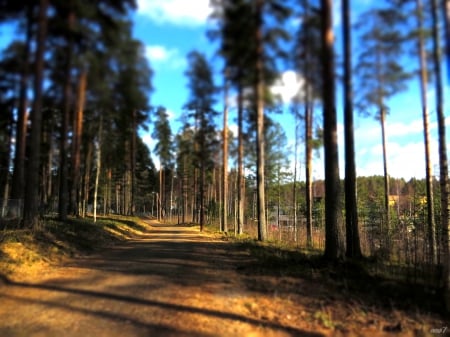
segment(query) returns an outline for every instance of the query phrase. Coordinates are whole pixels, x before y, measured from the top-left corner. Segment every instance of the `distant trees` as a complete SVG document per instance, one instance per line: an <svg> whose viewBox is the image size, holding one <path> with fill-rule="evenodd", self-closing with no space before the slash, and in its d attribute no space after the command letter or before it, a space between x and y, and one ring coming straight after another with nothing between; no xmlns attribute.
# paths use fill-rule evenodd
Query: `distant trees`
<svg viewBox="0 0 450 337"><path fill-rule="evenodd" d="M214 83L212 71L204 55L197 51L193 51L188 54L188 68L186 72L190 94L188 102L185 104L185 108L188 112L188 116L194 121L191 126L194 130L194 148L193 155L195 159L196 166L199 171L198 207L200 228L202 230L205 223L205 219L206 175L213 166L213 159L214 147L217 143L214 119L219 113L214 109L215 97L217 89Z"/></svg>
<svg viewBox="0 0 450 337"><path fill-rule="evenodd" d="M209 36L214 40L220 37L220 45L218 53L224 58L227 80L235 89L237 97L238 152L237 157L237 164L238 168L237 177L237 233L243 233L244 223L244 186L245 182L244 173L244 100L246 99L244 95L244 89L251 87L252 59L252 51L253 37L252 35L254 24L253 10L251 1L241 0L226 0L222 1L212 1L214 8L213 18L218 22L218 28L209 32Z"/></svg>
<svg viewBox="0 0 450 337"><path fill-rule="evenodd" d="M162 217L161 211L166 207L165 187L166 181L165 171L166 173L169 169L172 173L173 157L173 151L174 149L172 135L167 112L164 107L161 106L157 108L155 116L156 118L154 125L154 130L152 136L157 142L155 146L155 152L159 157L160 162L159 181L159 192L158 199L159 209L157 217L159 221ZM171 209L172 205L169 205L169 210Z"/></svg>
<svg viewBox="0 0 450 337"><path fill-rule="evenodd" d="M245 86L252 89L251 106L251 119L256 131L257 175L257 204L258 238L263 241L267 236L265 208L264 173L264 105L267 100L267 88L274 80L275 59L282 53L278 43L283 39L287 39L287 33L279 26L288 16L290 11L280 0L256 0L252 1L238 0L226 0L224 1L214 1L215 11L213 17L219 22L219 29L210 33L213 37L221 37L220 54L224 57L230 81L238 91L239 156L238 195L239 204L238 231L242 228L243 212L242 194L243 190L242 158L243 154L243 140L242 136L244 91Z"/></svg>

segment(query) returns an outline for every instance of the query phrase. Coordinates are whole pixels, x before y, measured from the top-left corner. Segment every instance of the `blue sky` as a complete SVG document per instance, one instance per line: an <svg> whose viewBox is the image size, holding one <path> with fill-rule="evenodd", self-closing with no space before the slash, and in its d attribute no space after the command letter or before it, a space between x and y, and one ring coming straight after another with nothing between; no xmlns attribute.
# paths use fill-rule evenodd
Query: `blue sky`
<svg viewBox="0 0 450 337"><path fill-rule="evenodd" d="M209 10L208 0L187 1L183 0L138 0L139 8L135 16L135 35L146 45L147 55L155 72L153 83L156 89L151 98L152 104L166 106L170 112L174 132L178 131L179 125L175 122L182 110L183 103L187 100L186 79L184 75L185 67L185 55L192 49L203 51L211 57L214 53L214 47L205 35ZM413 79L408 92L397 96L389 102L392 113L387 117L388 157L388 169L391 175L408 179L412 177L422 178L424 174L422 121L420 109L419 92L417 87L418 79ZM383 175L381 144L381 133L379 123L372 118L364 118L356 116L355 126L357 175ZM437 170L438 161L437 152L436 119L434 111L434 92L430 87L429 92L433 164ZM343 177L344 165L342 158L344 153L342 128L341 90L337 91L337 99L339 118L340 170ZM283 115L275 118L282 124L291 145L293 144L294 122L287 110ZM341 28L339 10L339 1L336 0L334 24L337 38L336 49L340 54L341 47L340 34ZM353 20L359 11L363 11L376 2L368 0L352 0ZM293 92L296 85L292 79L296 77L285 73L284 78L287 83L282 87L277 87L279 92ZM314 174L316 179L323 178L323 164L321 159L316 159ZM155 143L149 135L143 136L152 149ZM229 123L233 126L235 116L232 109ZM218 59L214 66L219 70L220 64ZM450 128L450 119L447 117L447 129ZM445 90L448 98L449 90ZM414 58L411 62L417 62Z"/></svg>
<svg viewBox="0 0 450 337"><path fill-rule="evenodd" d="M175 134L181 125L176 121L182 112L182 107L188 98L187 80L184 74L186 67L186 54L194 49L204 52L212 59L215 70L219 72L221 68L221 61L217 58L212 58L216 48L207 38L205 33L208 27L207 18L210 12L209 0L138 0L139 9L133 14L134 26L134 36L144 44L149 61L154 72L153 83L155 90L149 97L151 105L163 105L168 109L172 126L172 130ZM422 178L424 174L422 121L419 102L418 79L413 79L407 92L397 96L389 102L391 113L387 119L388 155L388 168L391 175L408 179L412 177ZM357 174L362 176L373 175L382 175L381 133L379 123L372 118L363 118L356 115L355 126ZM429 94L433 164L437 171L438 160L437 151L437 131L434 104L434 92L430 85ZM284 74L279 74L284 80L285 84L274 89L288 97L299 86L295 82L296 75L287 68ZM342 158L344 154L342 126L342 92L338 90L337 97L340 162L341 177L343 176L344 164ZM272 116L280 122L286 133L290 144L293 145L294 123L291 115L287 110L282 116ZM372 0L352 0L353 19L356 19L358 13L379 2ZM341 28L339 10L340 1L335 1L335 18L336 50L339 54L341 50L340 32ZM13 36L12 28L3 24L0 37L0 50L4 47ZM323 161L318 157L315 161L314 178L319 179L323 177ZM155 144L151 136L151 124L150 131L142 135L152 152ZM230 127L235 129L235 109L231 109L231 113L229 121ZM447 117L447 135L450 131L450 118ZM446 97L450 100L450 91L446 85ZM445 116L449 116L447 103ZM416 58L409 61L417 63ZM154 161L158 164L158 159L153 157ZM216 78L220 82L220 75Z"/></svg>

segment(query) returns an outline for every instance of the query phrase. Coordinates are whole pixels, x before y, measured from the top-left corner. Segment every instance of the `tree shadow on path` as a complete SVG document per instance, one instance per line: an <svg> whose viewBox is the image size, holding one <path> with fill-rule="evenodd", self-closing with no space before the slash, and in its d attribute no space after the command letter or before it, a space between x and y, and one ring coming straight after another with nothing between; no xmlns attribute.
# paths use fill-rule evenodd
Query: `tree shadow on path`
<svg viewBox="0 0 450 337"><path fill-rule="evenodd" d="M215 336L197 331L196 322L187 322L185 331L161 322L152 321L151 317L141 317L124 308L132 307L136 312L157 310L165 315L188 314L204 317L207 321L217 319L227 324L234 322L244 323L259 328L270 329L283 335L313 337L322 337L322 334L284 325L276 321L233 312L233 308L225 306L215 308L203 303L197 306L176 302L178 298L165 298L164 290L172 287L184 289L188 292L195 288L201 295L204 287L227 288L237 291L246 291L246 289L236 289L240 283L232 279L240 277L236 274L236 266L249 260L248 254L242 253L222 241L209 238L200 234L191 227L157 225L140 239L132 240L97 254L71 261L66 267L82 269L87 273L78 277L62 278L55 278L39 283L18 282L0 276L0 299L16 302L18 307L36 305L51 309L74 313L118 323L124 322L153 336ZM38 296L27 296L27 291L41 292ZM147 293L141 293L140 282L148 282L141 288L146 288ZM123 283L113 283L123 275ZM151 293L150 289L157 288L160 293ZM110 308L118 309L111 312ZM97 284L93 289L91 284Z"/></svg>

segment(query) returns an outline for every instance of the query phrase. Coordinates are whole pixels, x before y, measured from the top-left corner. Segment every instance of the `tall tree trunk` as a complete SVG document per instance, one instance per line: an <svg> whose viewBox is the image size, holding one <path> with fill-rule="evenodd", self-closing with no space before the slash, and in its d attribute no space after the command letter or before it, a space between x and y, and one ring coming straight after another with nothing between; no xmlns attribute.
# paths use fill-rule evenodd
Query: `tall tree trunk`
<svg viewBox="0 0 450 337"><path fill-rule="evenodd" d="M48 146L47 165L46 163L47 169L46 180L44 184L44 203L46 204L51 197L53 193L53 176L52 171L53 165L54 147L54 143L52 138L53 132L53 124L47 132L47 138ZM43 137L45 137L44 134Z"/></svg>
<svg viewBox="0 0 450 337"><path fill-rule="evenodd" d="M205 222L205 216L204 218L205 212L205 168L203 164L204 163L202 163L200 171L200 175L199 180L200 178L199 185L199 209L200 213L199 215L200 231L203 231Z"/></svg>
<svg viewBox="0 0 450 337"><path fill-rule="evenodd" d="M130 177L130 215L134 215L135 211L135 207L136 179L136 148L137 126L136 116L137 112L136 109L133 109L132 116L132 125L131 129L132 131L130 145L130 160L131 164Z"/></svg>
<svg viewBox="0 0 450 337"><path fill-rule="evenodd" d="M169 220L171 224L173 220L172 218L173 216L172 211L174 188L174 172L172 169L170 172L170 183L171 181L170 189L170 193L168 210L169 212Z"/></svg>
<svg viewBox="0 0 450 337"><path fill-rule="evenodd" d="M383 99L383 86L384 80L383 76L381 72L382 60L382 54L379 48L377 48L375 57L376 65L378 88L377 98L378 102L377 101L379 112L379 119L381 128L382 138L383 167L384 187L384 203L385 223L386 221L384 232L381 234L385 237L387 246L386 248L390 251L390 239L391 231L390 220L389 197L390 194L389 177L387 165L387 146L385 124L386 113L387 113Z"/></svg>
<svg viewBox="0 0 450 337"><path fill-rule="evenodd" d="M33 10L34 6L28 4L26 11L26 26L25 47L23 57L23 61L20 80L18 116L16 131L16 142L14 158L14 166L11 191L11 199L21 199L24 197L25 183L25 156L26 146L27 124L28 120L27 109L28 101L27 96L30 61L30 48L32 36L33 18Z"/></svg>
<svg viewBox="0 0 450 337"><path fill-rule="evenodd" d="M356 176L355 153L353 115L353 98L352 75L352 70L351 35L350 0L343 0L343 6L342 10L343 20L344 67L344 127L345 149L345 203L346 225L346 256L350 258L359 258L362 256L360 244L357 207L356 188Z"/></svg>
<svg viewBox="0 0 450 337"><path fill-rule="evenodd" d="M384 108L380 106L380 121L382 136L382 142L383 164L384 190L384 208L386 220L386 231L385 236L387 233L387 238L389 247L390 250L390 234L391 236L390 215L389 198L390 190L389 177L387 165L387 144L385 126L385 119L386 113Z"/></svg>
<svg viewBox="0 0 450 337"><path fill-rule="evenodd" d="M424 45L423 16L423 6L421 0L416 0L416 11L419 34L418 39L419 64L420 70L420 85L424 134L425 164L427 203L427 214L428 232L429 252L432 263L437 264L436 228L435 220L433 186L432 164L430 156L429 123L429 115L427 101L427 87L428 81L427 58L426 50Z"/></svg>
<svg viewBox="0 0 450 337"><path fill-rule="evenodd" d="M74 116L73 125L72 155L72 185L71 192L72 210L75 215L79 216L81 211L81 190L82 190L80 182L80 162L83 121L87 76L87 71L83 68L80 72L78 82L77 102Z"/></svg>
<svg viewBox="0 0 450 337"><path fill-rule="evenodd" d="M82 214L83 218L86 214L86 209L89 199L89 198L90 176L93 156L93 143L89 142L87 146L87 148L85 158L85 165L84 169L83 186L84 184L83 193L83 203L82 210L83 208ZM116 211L117 213L117 208Z"/></svg>
<svg viewBox="0 0 450 337"><path fill-rule="evenodd" d="M97 216L97 205L98 193L99 179L101 168L101 157L102 135L102 128L103 120L101 116L100 119L100 124L99 126L98 137L96 153L96 173L95 178L93 208L93 212L94 222L96 222Z"/></svg>
<svg viewBox="0 0 450 337"><path fill-rule="evenodd" d="M329 259L336 259L342 256L342 249L340 240L339 227L341 207L340 192L340 185L338 155L337 126L337 120L335 102L335 76L334 53L334 38L332 18L333 8L333 4L332 0L321 0L322 22L322 38L323 52L322 56L323 74L323 111L325 166L325 249L324 256Z"/></svg>
<svg viewBox="0 0 450 337"><path fill-rule="evenodd" d="M313 164L312 159L312 121L313 117L310 99L309 94L310 88L308 84L306 84L305 116L305 166L306 208L306 239L308 248L312 248L312 230L313 214L312 210L313 206L312 179L312 168Z"/></svg>
<svg viewBox="0 0 450 337"><path fill-rule="evenodd" d="M199 194L198 185L198 170L194 168L194 184L192 200L191 206L192 212L192 222L197 223L199 222L198 215L198 209L199 201L198 192Z"/></svg>
<svg viewBox="0 0 450 337"><path fill-rule="evenodd" d="M225 69L224 84L224 101L223 124L223 147L222 151L223 157L222 187L222 215L221 228L222 232L228 232L227 214L228 202L227 204L228 192L228 73Z"/></svg>
<svg viewBox="0 0 450 337"><path fill-rule="evenodd" d="M158 208L158 215L157 217L158 221L162 221L162 201L164 190L164 186L163 188L164 182L163 168L160 162L159 182L159 189ZM161 162L161 157L160 160Z"/></svg>
<svg viewBox="0 0 450 337"><path fill-rule="evenodd" d="M42 122L42 112L41 108L42 102L43 73L44 67L44 60L45 44L47 33L47 26L48 20L47 15L47 11L49 4L49 0L40 0L38 23L38 30L36 38L36 43L35 72L33 90L34 88L34 96L33 109L30 117L32 125L30 140L30 151L29 162L26 175L26 190L24 204L24 217L25 225L29 227L36 228L39 224L39 181L40 154Z"/></svg>
<svg viewBox="0 0 450 337"><path fill-rule="evenodd" d="M258 231L258 241L265 241L267 237L265 202L264 162L265 160L264 119L264 103L263 52L263 10L264 0L255 0L255 14L256 34L255 38L256 48L256 53L255 92L257 134L256 135L257 161L257 209Z"/></svg>
<svg viewBox="0 0 450 337"><path fill-rule="evenodd" d="M0 137L4 143L0 145L1 148L0 153L4 153L4 155L0 156L0 167L5 167L9 168L11 164L11 153L10 151L12 143L12 137L14 121L13 112L13 107L7 109L5 113L6 117L2 122L1 128L5 130L4 137ZM1 197L3 201L1 216L4 216L4 213L7 207L10 187L10 174L9 170L0 170L0 185Z"/></svg>
<svg viewBox="0 0 450 337"><path fill-rule="evenodd" d="M66 49L66 53L65 78L63 91L62 114L61 131L60 150L59 199L59 204L58 208L59 212L59 219L64 222L67 218L67 214L69 206L69 198L68 169L68 155L69 151L68 136L70 116L71 100L71 76L73 53L73 44L74 44L72 32L75 24L75 14L73 11L73 0L71 0L69 5L70 7L70 11L68 15L67 22L69 33Z"/></svg>
<svg viewBox="0 0 450 337"><path fill-rule="evenodd" d="M312 131L313 125L313 107L312 90L310 82L312 79L310 67L311 57L310 47L307 43L311 40L310 33L310 24L304 26L305 34L305 38L303 43L304 57L304 67L303 71L305 75L304 88L304 107L305 157L305 183L306 193L305 197L306 209L306 242L308 249L313 246L312 240L313 206L312 181L313 163L312 159L313 149L312 150L313 135ZM308 1L303 1L304 13L305 18L308 18L310 14L310 9Z"/></svg>
<svg viewBox="0 0 450 337"><path fill-rule="evenodd" d="M244 212L244 173L243 167L244 149L244 145L243 114L243 86L240 80L238 87L238 161L237 184L237 230L238 234L243 234Z"/></svg>
<svg viewBox="0 0 450 337"><path fill-rule="evenodd" d="M297 176L298 154L298 145L299 141L298 136L299 130L299 121L298 123L299 114L297 110L297 108L295 108L295 134L294 157L294 172L293 189L292 196L293 194L293 199L292 203L293 207L294 230L295 234L295 241L297 241L298 220L297 211Z"/></svg>
<svg viewBox="0 0 450 337"><path fill-rule="evenodd" d="M183 199L182 212L182 223L186 225L186 216L188 208L188 185L187 187L188 181L188 176L186 159L186 155L183 155L183 161L182 190Z"/></svg>
<svg viewBox="0 0 450 337"><path fill-rule="evenodd" d="M441 210L441 238L442 250L444 255L442 261L443 265L445 290L445 301L448 312L450 310L450 233L449 210L449 200L448 196L449 192L448 163L444 105L444 96L442 78L439 32L439 26L438 5L437 0L432 0L432 15L433 27L432 31L433 39L433 55L435 79L436 103L436 107L438 126L439 158L441 199L440 198Z"/></svg>

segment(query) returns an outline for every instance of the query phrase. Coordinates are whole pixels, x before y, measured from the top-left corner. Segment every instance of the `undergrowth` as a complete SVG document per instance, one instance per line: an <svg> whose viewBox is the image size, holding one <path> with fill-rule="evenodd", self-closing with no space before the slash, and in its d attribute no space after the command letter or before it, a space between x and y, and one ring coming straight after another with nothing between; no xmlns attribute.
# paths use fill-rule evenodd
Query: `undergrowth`
<svg viewBox="0 0 450 337"><path fill-rule="evenodd" d="M436 286L430 285L417 284L400 279L392 278L387 274L374 274L375 264L381 263L370 259L329 261L323 258L322 252L315 250L299 250L274 242L259 242L248 237L232 237L233 242L240 250L247 251L255 261L250 265L238 269L251 277L259 275L273 276L281 278L287 276L302 279L307 279L327 286L334 293L345 299L363 303L372 306L390 310L394 308L406 311L419 311L423 313L446 315L442 298L442 289Z"/></svg>
<svg viewBox="0 0 450 337"><path fill-rule="evenodd" d="M70 218L64 222L59 221L55 218L44 218L42 224L38 230L22 229L11 229L1 231L0 254L0 273L7 275L39 263L49 263L56 262L68 257L90 254L97 250L143 233L148 227L140 218L112 216L108 217L99 217L95 223L92 218Z"/></svg>

